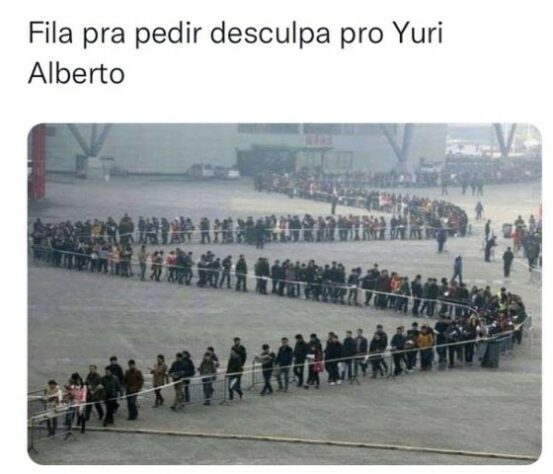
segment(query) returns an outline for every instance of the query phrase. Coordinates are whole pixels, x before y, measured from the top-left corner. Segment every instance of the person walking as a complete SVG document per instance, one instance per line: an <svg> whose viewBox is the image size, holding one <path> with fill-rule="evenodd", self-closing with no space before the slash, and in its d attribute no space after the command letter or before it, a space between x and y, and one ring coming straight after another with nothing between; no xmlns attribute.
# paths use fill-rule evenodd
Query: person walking
<svg viewBox="0 0 553 474"><path fill-rule="evenodd" d="M241 344L241 340L239 337L235 337L233 341L235 343L232 347L236 352L239 355L242 367L244 367L245 364L247 359L247 352L245 347Z"/></svg>
<svg viewBox="0 0 553 474"><path fill-rule="evenodd" d="M142 372L138 369L136 367L135 361L132 359L128 361L128 368L125 372L124 378L127 402L128 414L128 420L135 421L138 416L137 397L144 384L144 378Z"/></svg>
<svg viewBox="0 0 553 474"><path fill-rule="evenodd" d="M483 205L482 205L481 201L478 201L475 208L476 216L476 220L481 220L484 209Z"/></svg>
<svg viewBox="0 0 553 474"><path fill-rule="evenodd" d="M229 360L227 366L226 377L229 396L230 401L234 400L234 393L237 393L242 400L243 394L241 387L241 378L243 370L243 364L241 356L237 349L233 346L231 349Z"/></svg>
<svg viewBox="0 0 553 474"><path fill-rule="evenodd" d="M484 230L485 236L485 241L487 242L489 238L491 231L491 220L488 219L486 222Z"/></svg>
<svg viewBox="0 0 553 474"><path fill-rule="evenodd" d="M507 247L507 250L504 252L503 257L503 263L504 277L509 279L512 263L514 259L514 254L511 249L511 247Z"/></svg>
<svg viewBox="0 0 553 474"><path fill-rule="evenodd" d="M264 381L264 385L260 394L262 396L273 393L273 390L271 382L271 378L273 373L275 361L275 354L271 352L268 344L262 344L262 351L260 355L256 357L255 361L261 363L262 367L262 373Z"/></svg>
<svg viewBox="0 0 553 474"><path fill-rule="evenodd" d="M463 261L461 256L460 255L455 258L453 268L453 273L452 280L459 279L459 284L461 284L462 286L463 280L462 281L463 275Z"/></svg>

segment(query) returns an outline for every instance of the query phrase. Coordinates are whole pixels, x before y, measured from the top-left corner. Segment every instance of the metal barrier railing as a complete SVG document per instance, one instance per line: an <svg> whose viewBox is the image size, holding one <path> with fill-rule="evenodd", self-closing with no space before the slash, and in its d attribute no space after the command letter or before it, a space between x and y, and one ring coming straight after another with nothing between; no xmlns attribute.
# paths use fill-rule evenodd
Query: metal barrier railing
<svg viewBox="0 0 553 474"><path fill-rule="evenodd" d="M243 392L241 385L250 390L265 382L265 375L271 383L284 384L284 372L289 376L289 386L300 377L306 385L322 385L321 375L325 370L337 385L342 382L359 383L360 374L393 378L403 372L411 372L420 364L422 371L433 366L443 367L448 358L451 364L457 357L465 362L482 361L482 366L497 367L497 364L484 364L488 349L493 346L500 345L498 353L510 353L518 333L522 338L524 325L532 326L532 317L528 318L513 330L488 337L452 342L424 347L416 347L400 350L389 349L382 351L348 357L318 361L308 359L301 365L302 373L298 372L298 363L283 367L273 366L270 373L254 360L251 370L232 374L207 375L174 381L159 387L155 387L144 390L139 393L106 400L104 402L114 400L119 402L130 396L137 396L141 399L149 399L153 391L172 387L175 392L174 406L176 410L192 405L209 402L228 403L236 395L242 398ZM96 402L89 402L78 406L66 404L34 414L28 420L28 449L36 451L35 442L48 437L71 437L77 411ZM35 391L29 398L29 404L34 405L37 399L45 400L37 396ZM314 377L314 368L318 363L322 366ZM29 408L28 412L33 414L33 408Z"/></svg>

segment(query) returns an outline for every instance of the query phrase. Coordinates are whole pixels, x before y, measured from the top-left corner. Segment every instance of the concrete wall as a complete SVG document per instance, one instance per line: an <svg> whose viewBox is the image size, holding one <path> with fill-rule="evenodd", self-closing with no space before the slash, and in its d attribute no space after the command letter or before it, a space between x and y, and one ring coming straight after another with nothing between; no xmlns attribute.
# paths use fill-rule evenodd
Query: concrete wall
<svg viewBox="0 0 553 474"><path fill-rule="evenodd" d="M193 163L207 162L218 165L230 166L236 164L236 151L249 149L252 145L292 147L309 151L306 134L270 134L238 133L237 124L114 124L99 155L103 156L113 156L117 165L133 173L185 173ZM397 163L397 159L382 133L375 133L368 135L332 135L332 148L337 152L348 152L352 154L353 169L381 171L391 170ZM47 171L75 171L75 156L83 152L65 124L48 125L47 150ZM410 166L417 166L421 157L439 161L445 156L447 125L416 125L409 157ZM76 126L86 141L90 141L93 126L82 124ZM403 126L399 125L396 138L401 147Z"/></svg>

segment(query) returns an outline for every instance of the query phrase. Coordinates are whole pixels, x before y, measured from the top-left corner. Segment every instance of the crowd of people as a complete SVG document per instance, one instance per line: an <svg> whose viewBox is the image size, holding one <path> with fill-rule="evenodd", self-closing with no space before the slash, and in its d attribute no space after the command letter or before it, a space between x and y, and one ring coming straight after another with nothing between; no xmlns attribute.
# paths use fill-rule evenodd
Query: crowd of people
<svg viewBox="0 0 553 474"><path fill-rule="evenodd" d="M93 254L100 254L112 251L112 246L120 246L123 251L134 243L157 245L168 245L193 243L210 244L229 244L234 243L255 245L262 248L266 243L278 242L282 243L351 241L425 239L435 238L441 228L433 227L416 217L398 213L387 219L383 216L365 215L313 216L309 214L300 215L272 215L254 219L251 215L245 219L236 219L228 218L211 220L205 217L200 220L197 226L188 218L180 217L170 222L165 218L138 219L138 231L134 232L134 222L128 215L124 216L117 225L111 216L105 221L98 219L73 222L69 221L58 223L43 223L39 218L34 222L31 236L33 247L50 247L55 250Z"/></svg>
<svg viewBox="0 0 553 474"><path fill-rule="evenodd" d="M267 173L256 178L255 189L328 202L332 205L331 216L294 215L239 219L202 219L196 224L189 218L139 218L136 223L127 213L118 222L112 218L50 224L36 220L31 233L33 256L61 268L209 289L227 288L239 292L254 290L256 294L395 311L418 318L436 318L435 324L414 322L407 328L399 325L391 339L380 324L368 339L361 328L341 335L329 332L325 343L313 332L307 339L296 333L292 343L286 335L275 350L265 342L253 358L252 371L246 368L248 352L238 336L230 348L226 366L221 364L214 347L208 347L197 361L188 350L179 351L170 364L161 353L150 368L139 368L132 358L124 370L114 355L101 375L96 365L90 365L84 378L76 371L62 387L54 380L49 381L41 399L45 407L48 436L55 436L60 412L67 428L74 423L84 432L94 410L105 427L113 424L122 400L126 400L128 420L137 420L139 413L138 396L144 392L146 373L151 375L154 409L165 405L164 392L170 387L175 392L171 410L180 410L188 403L197 402L191 389L201 387L202 404L209 405L221 396L216 387L222 387L225 400L243 399L242 378L245 373L262 373L261 396L267 396L276 391L287 392L292 385L307 390L320 387L322 374L326 373L328 386L338 385L361 376L381 377L474 363L480 342L496 336L521 343L521 325L527 317L523 299L503 288L494 293L490 287L467 286L463 279L463 265L461 256L455 258L451 277L423 279L420 273L411 278L403 273L383 269L377 264L365 269L357 266L348 269L340 262L297 261L259 257L252 265L245 256L219 255L208 249L198 257L182 247L197 235L201 244L246 243L262 248L266 242L307 242L437 238L440 252L448 235L466 236L468 229L468 217L463 209L445 201L371 190L376 185L361 174L348 175L301 172L294 175ZM527 224L519 217L515 223L514 241L519 242L530 262L539 241L534 263L540 254L542 224L531 217ZM379 216L335 215L338 204L393 214L389 220ZM486 225L486 259L490 258L495 240L489 220ZM503 258L507 278L512 258L507 266L509 248ZM163 245L174 245L173 249L159 248ZM481 219L483 208L475 211Z"/></svg>
<svg viewBox="0 0 553 474"><path fill-rule="evenodd" d="M263 173L258 175L255 180L255 189L259 191L284 193L291 197L298 197L331 203L331 214L335 214L336 209L339 204L375 211L394 213L407 219L408 226L423 227L432 230L432 238L441 229L446 229L451 235L466 236L468 228L468 216L463 209L450 202L405 194L382 192L369 187L358 180L351 180L347 174L336 174L318 173L304 170L293 174L285 173Z"/></svg>
<svg viewBox="0 0 553 474"><path fill-rule="evenodd" d="M39 417L47 426L48 436L55 436L61 414L65 427L64 432L69 433L74 422L83 434L94 410L104 426L112 425L122 400L126 400L128 420L137 420L139 412L138 395L154 391L153 409L165 404L163 391L172 388L174 395L170 409L177 411L193 401L208 405L218 397L231 402L237 397L243 399L242 377L249 372L252 377L252 387L256 385L256 366L262 374L260 396L273 394L275 380L277 392L287 392L292 384L301 389L320 388L321 376L326 372L328 385L333 386L369 375L373 378L409 374L416 370L427 371L435 367L441 368L470 365L483 358L483 353L477 354L479 344L496 336L502 338L510 348L514 342L521 343L523 322L526 317L522 300L503 289L496 295L486 294L480 295L484 306L477 310L451 315L443 311L435 324L413 322L407 330L401 324L391 339L379 323L370 339L365 337L363 329L347 330L343 338L334 332L329 332L325 344L314 332L305 340L302 334L296 334L292 344L287 336L281 338L279 348L274 352L266 342L253 358L252 370L247 369L248 352L239 337L235 337L231 345L225 371L212 345L206 348L199 362L195 363L190 352L184 349L176 354L172 363L167 363L164 354L159 354L151 367L140 370L132 358L124 371L116 356L112 356L101 375L96 365L90 365L84 378L76 371L62 388L54 379L49 380L41 398L44 408ZM144 372L151 374L152 388L144 391L145 379ZM215 394L214 383L221 381L224 393ZM201 400L191 392L194 387L201 387Z"/></svg>
<svg viewBox="0 0 553 474"><path fill-rule="evenodd" d="M447 176L450 184L459 186L463 189L472 188L473 196L479 186L494 184L514 183L540 180L542 175L541 156L533 158L510 160L509 161L471 156L456 156L452 154L446 157L446 161L443 171Z"/></svg>
<svg viewBox="0 0 553 474"><path fill-rule="evenodd" d="M324 171L319 168L311 169L304 168L298 171L296 175L309 175L319 179L335 181L346 187L361 188L422 188L444 186L455 186L461 188L463 195L470 189L473 195L483 195L483 190L485 185L537 180L541 179L541 164L539 160L522 160L506 165L499 160L495 160L469 157L468 158L449 156L443 166L422 166L411 171L403 170L392 170L388 172L370 171L350 171L344 172ZM259 184L266 180L267 176L258 176Z"/></svg>
<svg viewBox="0 0 553 474"><path fill-rule="evenodd" d="M516 254L522 253L528 262L529 269L541 268L542 233L542 218L537 219L532 213L527 222L519 215L515 221L513 227L512 237L513 241L513 249Z"/></svg>
<svg viewBox="0 0 553 474"><path fill-rule="evenodd" d="M417 275L412 279L398 272L382 269L376 264L365 270L357 266L348 269L340 262L293 261L289 259L275 259L272 263L266 258L260 256L253 265L253 273L243 253L235 260L232 255L218 256L210 250L195 258L193 252L178 248L169 251L159 250L149 251L146 245L141 245L135 257L132 246L128 245L121 255L117 250L100 254L95 257L89 253L70 252L42 247L35 249L35 256L57 267L125 277L136 276L142 280L165 281L175 284L192 285L203 288L233 288L237 291L248 292L248 281L255 280L255 291L261 295L270 294L308 300L360 306L373 305L377 308L408 312L410 304L413 315L424 314L430 318L438 313L436 305L439 300L445 310L460 312L467 306L485 307L484 302L493 299L490 288L468 287L462 280L461 260L455 260L452 278L428 278L424 282L421 275Z"/></svg>

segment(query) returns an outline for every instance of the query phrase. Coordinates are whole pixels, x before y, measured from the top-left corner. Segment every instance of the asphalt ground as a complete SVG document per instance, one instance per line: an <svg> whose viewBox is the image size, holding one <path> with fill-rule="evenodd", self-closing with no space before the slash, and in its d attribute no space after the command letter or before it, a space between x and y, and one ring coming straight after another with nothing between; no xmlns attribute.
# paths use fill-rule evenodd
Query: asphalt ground
<svg viewBox="0 0 553 474"><path fill-rule="evenodd" d="M176 414L165 408L152 409L150 399L141 399L139 422L126 421L124 408L115 420L119 428L266 435L444 448L538 456L541 449L541 288L532 281L522 259L517 259L509 282L503 281L499 248L495 262L485 264L481 250L483 223L473 223L472 237L448 240L446 253L438 255L434 241L269 244L262 251L246 245L190 245L196 256L209 249L219 256L245 254L250 264L260 255L273 259L337 261L366 268L374 263L409 276L451 276L454 256L464 257L464 279L475 284L489 284L497 291L502 284L521 295L534 316L534 344L517 347L512 357L502 359L498 371L471 367L379 380L361 379L361 385L324 386L317 392L294 389L264 399L251 389L241 402L226 406L193 406ZM140 369L150 367L160 351L170 360L175 352L186 349L198 360L206 347L213 344L224 366L233 335L240 335L252 358L265 341L276 350L281 336L315 332L322 335L332 330L339 334L362 327L369 335L380 322L391 336L397 324L410 324L414 318L392 312L312 302L224 290L203 289L50 268L29 260L29 390L42 387L50 377L63 383L74 370L84 375L90 362L104 367L110 355L116 354L122 362L134 357ZM301 445L252 441L91 432L72 441L48 440L39 443L32 459L41 464L99 463L288 464L385 464L499 463L498 459L372 449ZM328 215L330 205L257 192L247 179L236 183L198 183L141 178L113 179L110 183L86 181L56 176L47 181L47 199L29 205L29 223L37 217L50 221L113 216L118 219L125 211L132 216L190 216L197 222L201 216L216 217L301 213ZM518 216L537 212L542 194L539 184L488 186L482 203L495 229ZM462 196L459 189L451 189L447 199L466 208L472 218L476 197ZM425 196L439 196L439 188L412 191ZM362 214L361 210L338 207L338 212ZM500 249L510 243L499 237Z"/></svg>

